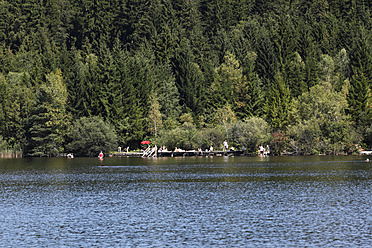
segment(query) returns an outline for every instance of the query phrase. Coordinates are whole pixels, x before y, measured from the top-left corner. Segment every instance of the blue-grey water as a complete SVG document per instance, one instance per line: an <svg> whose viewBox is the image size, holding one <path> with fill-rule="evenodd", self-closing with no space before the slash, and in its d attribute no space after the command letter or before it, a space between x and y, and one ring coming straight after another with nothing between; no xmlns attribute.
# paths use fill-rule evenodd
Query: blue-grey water
<svg viewBox="0 0 372 248"><path fill-rule="evenodd" d="M366 162L363 156L312 156L308 157L269 157L265 158L239 157L196 157L174 158L105 158L102 162L95 158L76 158L0 159L0 247L372 247L372 162Z"/></svg>

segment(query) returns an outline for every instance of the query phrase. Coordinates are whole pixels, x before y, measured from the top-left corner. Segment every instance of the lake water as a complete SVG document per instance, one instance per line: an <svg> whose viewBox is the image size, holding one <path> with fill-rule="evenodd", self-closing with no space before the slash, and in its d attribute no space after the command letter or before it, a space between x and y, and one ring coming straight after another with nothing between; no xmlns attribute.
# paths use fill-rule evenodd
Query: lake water
<svg viewBox="0 0 372 248"><path fill-rule="evenodd" d="M107 158L102 162L95 158L77 158L70 160L64 158L10 159L0 159L0 247L370 247L372 240L372 162L366 163L363 156L312 156L308 157L197 157L175 158Z"/></svg>

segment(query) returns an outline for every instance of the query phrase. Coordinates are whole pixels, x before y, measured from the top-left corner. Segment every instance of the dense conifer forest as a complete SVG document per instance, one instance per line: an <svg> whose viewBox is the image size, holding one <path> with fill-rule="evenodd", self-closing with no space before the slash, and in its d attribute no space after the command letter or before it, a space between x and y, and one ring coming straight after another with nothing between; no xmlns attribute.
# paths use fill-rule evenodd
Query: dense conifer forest
<svg viewBox="0 0 372 248"><path fill-rule="evenodd" d="M372 140L372 1L362 0L157 0L150 1L128 0L0 0L0 151L19 151L28 156L53 156L72 151L79 155L95 155L100 148L107 152L116 150L117 146L139 148L141 140L150 139L154 145L188 149L207 148L212 145L218 148L226 138L230 145L251 152L256 151L258 145L270 145L273 153L292 152L303 154L331 154L356 152L360 147L371 150Z"/></svg>

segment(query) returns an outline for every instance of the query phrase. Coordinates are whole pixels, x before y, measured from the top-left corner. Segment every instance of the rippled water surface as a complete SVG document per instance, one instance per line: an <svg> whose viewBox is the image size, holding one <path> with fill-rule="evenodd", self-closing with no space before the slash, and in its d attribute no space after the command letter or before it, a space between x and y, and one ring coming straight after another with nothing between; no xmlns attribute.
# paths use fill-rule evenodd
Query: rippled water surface
<svg viewBox="0 0 372 248"><path fill-rule="evenodd" d="M275 157L263 158L241 157L199 157L147 159L139 158L106 158L102 163L94 158L77 158L69 160L63 158L43 159L0 159L0 247L369 247L372 242L372 162L365 162L363 157L318 157Z"/></svg>

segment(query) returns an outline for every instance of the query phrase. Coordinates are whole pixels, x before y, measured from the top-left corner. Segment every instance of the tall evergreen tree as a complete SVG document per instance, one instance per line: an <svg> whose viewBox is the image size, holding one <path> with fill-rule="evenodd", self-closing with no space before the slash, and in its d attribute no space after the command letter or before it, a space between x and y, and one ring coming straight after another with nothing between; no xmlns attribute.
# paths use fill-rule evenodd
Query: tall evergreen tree
<svg viewBox="0 0 372 248"><path fill-rule="evenodd" d="M202 110L202 104L201 100L202 94L200 94L205 86L204 83L203 73L202 72L199 65L195 62L188 39L183 39L176 51L175 57L173 58L172 63L173 70L175 71L176 84L181 97L180 102L181 106L188 108L198 115Z"/></svg>
<svg viewBox="0 0 372 248"><path fill-rule="evenodd" d="M350 82L350 86L349 93L347 98L349 107L348 112L352 117L355 121L356 126L361 127L366 127L371 123L372 119L372 111L371 102L372 104L371 91L367 79L362 72L361 73L355 74L352 78Z"/></svg>
<svg viewBox="0 0 372 248"><path fill-rule="evenodd" d="M158 67L158 77L159 82L157 84L158 90L158 94L159 102L161 102L160 110L165 119L169 118L174 120L177 119L181 111L180 100L180 95L176 85L175 79L172 72L169 64Z"/></svg>
<svg viewBox="0 0 372 248"><path fill-rule="evenodd" d="M252 97L248 95L249 91L248 84L246 77L244 77L242 69L240 66L239 62L232 53L228 52L225 57L225 61L220 67L216 68L216 77L214 82L212 85L212 90L214 101L215 108L221 108L227 104L232 106L233 110L240 119L245 118L248 114L247 101Z"/></svg>
<svg viewBox="0 0 372 248"><path fill-rule="evenodd" d="M28 126L29 124L28 136L29 140L27 150L26 148L26 153L31 156L58 156L63 150L62 144L63 144L66 133L66 129L68 118L65 110L65 106L67 99L67 90L62 77L61 71L57 69L56 73L51 73L46 76L47 82L37 90L35 97L35 102L32 108Z"/></svg>
<svg viewBox="0 0 372 248"><path fill-rule="evenodd" d="M271 39L269 30L265 27L261 27L261 31L258 35L256 43L254 48L257 52L257 56L256 69L259 76L263 81L264 86L266 90L266 88L270 82L274 81L274 78L279 69L278 58L275 49L274 45Z"/></svg>
<svg viewBox="0 0 372 248"><path fill-rule="evenodd" d="M264 109L266 117L268 121L274 129L283 130L288 124L288 115L290 99L290 92L288 87L285 83L283 78L279 72L275 77L274 81L270 85L270 89L267 93L266 101L265 105L265 109Z"/></svg>
<svg viewBox="0 0 372 248"><path fill-rule="evenodd" d="M286 66L285 70L286 80L291 92L291 97L296 97L307 91L308 89L307 85L305 81L305 64L301 57L299 53L296 52L294 55L293 60L289 62Z"/></svg>
<svg viewBox="0 0 372 248"><path fill-rule="evenodd" d="M137 127L134 125L142 118L140 109L138 111L139 105L134 86L131 84L130 75L131 70L130 63L131 63L130 54L123 51L119 46L115 46L113 53L114 62L115 66L111 76L108 87L110 93L109 102L111 107L110 110L109 120L113 123L118 135L120 145L135 145L129 142L137 136L134 131Z"/></svg>
<svg viewBox="0 0 372 248"><path fill-rule="evenodd" d="M31 85L31 80L28 73L14 73L10 72L6 77L0 77L1 88L0 113L1 124L0 135L7 141L10 146L20 146L22 149L26 144L26 130L27 120L29 116L33 99L33 88Z"/></svg>
<svg viewBox="0 0 372 248"><path fill-rule="evenodd" d="M245 100L246 102L245 112L247 116L258 116L262 114L263 96L262 80L258 76L256 70L256 64L258 55L253 50L255 46L255 38L259 28L258 24L252 19L242 22L236 26L232 33L232 41L234 49L237 59L241 62L242 72L246 78L247 82L247 88L248 92Z"/></svg>
<svg viewBox="0 0 372 248"><path fill-rule="evenodd" d="M354 24L352 35L353 38L349 54L351 63L350 63L352 75L357 73L361 71L367 79L368 81L372 82L372 53L371 32L362 24L358 25ZM371 87L371 82L370 85Z"/></svg>

